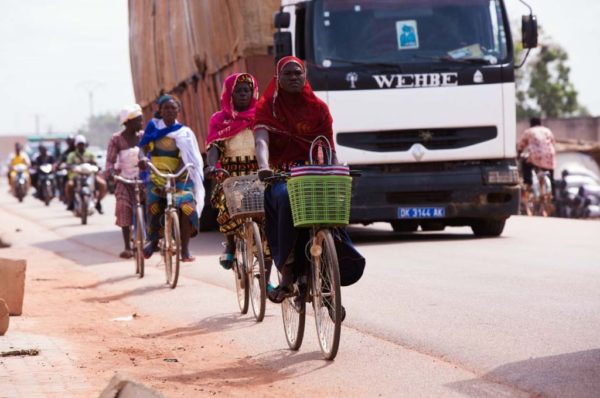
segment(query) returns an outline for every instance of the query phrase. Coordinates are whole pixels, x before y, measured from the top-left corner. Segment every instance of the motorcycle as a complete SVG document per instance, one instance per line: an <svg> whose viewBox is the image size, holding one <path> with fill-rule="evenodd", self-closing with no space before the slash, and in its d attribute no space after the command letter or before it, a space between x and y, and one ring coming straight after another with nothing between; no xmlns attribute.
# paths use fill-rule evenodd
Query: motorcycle
<svg viewBox="0 0 600 398"><path fill-rule="evenodd" d="M588 184L580 187L575 202L577 205L575 212L577 218L593 218L600 217L600 186Z"/></svg>
<svg viewBox="0 0 600 398"><path fill-rule="evenodd" d="M87 218L94 213L94 207L95 177L99 170L97 166L88 163L84 163L73 167L73 172L75 173L74 184L74 206L73 211L76 217L80 217L82 225L87 224Z"/></svg>
<svg viewBox="0 0 600 398"><path fill-rule="evenodd" d="M39 168L37 180L37 194L38 198L44 202L47 207L55 195L55 176L53 172L53 165L48 163L47 163L40 166Z"/></svg>
<svg viewBox="0 0 600 398"><path fill-rule="evenodd" d="M27 165L22 164L18 164L13 167L13 169L11 173L12 177L12 187L11 187L13 195L21 202L22 202L27 193L29 186L29 174Z"/></svg>
<svg viewBox="0 0 600 398"><path fill-rule="evenodd" d="M61 163L58 167L55 175L56 189L58 192L58 196L61 202L66 203L66 199L65 188L67 180L68 171L65 163Z"/></svg>

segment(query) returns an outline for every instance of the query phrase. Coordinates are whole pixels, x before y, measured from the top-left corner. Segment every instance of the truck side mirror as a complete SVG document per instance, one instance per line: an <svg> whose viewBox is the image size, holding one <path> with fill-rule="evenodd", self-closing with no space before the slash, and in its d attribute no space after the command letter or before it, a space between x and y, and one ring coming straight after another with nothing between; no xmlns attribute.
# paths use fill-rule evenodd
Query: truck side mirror
<svg viewBox="0 0 600 398"><path fill-rule="evenodd" d="M522 16L522 44L524 48L529 49L536 48L538 44L538 30L537 19L535 15L531 14Z"/></svg>
<svg viewBox="0 0 600 398"><path fill-rule="evenodd" d="M275 61L278 62L282 58L286 56L292 55L292 36L291 32L276 32L274 35L274 39Z"/></svg>
<svg viewBox="0 0 600 398"><path fill-rule="evenodd" d="M290 27L291 19L291 14L288 12L286 12L281 11L274 14L274 27L278 29L285 29Z"/></svg>

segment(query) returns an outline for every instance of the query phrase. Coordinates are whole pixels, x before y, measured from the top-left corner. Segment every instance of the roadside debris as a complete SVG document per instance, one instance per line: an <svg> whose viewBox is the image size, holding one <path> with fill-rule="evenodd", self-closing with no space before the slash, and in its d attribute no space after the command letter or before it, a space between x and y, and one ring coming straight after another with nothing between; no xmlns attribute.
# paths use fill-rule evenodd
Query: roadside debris
<svg viewBox="0 0 600 398"><path fill-rule="evenodd" d="M111 319L111 321L123 322L132 321L136 318L138 317L138 315L137 313L133 313L133 314L127 316L119 317Z"/></svg>
<svg viewBox="0 0 600 398"><path fill-rule="evenodd" d="M39 354L39 350L37 349L27 349L25 350L16 350L10 351L0 352L0 357L9 357L20 356L18 357L27 356L38 356Z"/></svg>

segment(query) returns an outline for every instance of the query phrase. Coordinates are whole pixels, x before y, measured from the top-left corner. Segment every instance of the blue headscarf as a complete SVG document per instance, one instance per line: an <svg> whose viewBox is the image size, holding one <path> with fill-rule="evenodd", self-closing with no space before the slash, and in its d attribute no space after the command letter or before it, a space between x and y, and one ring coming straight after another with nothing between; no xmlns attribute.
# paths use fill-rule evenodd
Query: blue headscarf
<svg viewBox="0 0 600 398"><path fill-rule="evenodd" d="M164 137L170 133L178 130L184 125L176 123L171 126L159 129L156 124L159 120L151 120L147 125L144 131L144 134L138 146L143 147L149 143L160 139ZM166 102L175 98L167 94L162 94L156 102L160 108L161 105Z"/></svg>

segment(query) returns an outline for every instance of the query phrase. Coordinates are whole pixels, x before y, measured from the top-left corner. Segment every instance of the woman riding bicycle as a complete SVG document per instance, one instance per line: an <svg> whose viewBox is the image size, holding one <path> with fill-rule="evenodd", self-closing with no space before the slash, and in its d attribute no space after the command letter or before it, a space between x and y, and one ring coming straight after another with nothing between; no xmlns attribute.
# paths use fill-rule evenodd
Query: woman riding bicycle
<svg viewBox="0 0 600 398"><path fill-rule="evenodd" d="M179 178L176 183L175 203L180 212L181 226L181 261L188 262L195 260L189 250L189 239L196 235L199 229L199 219L204 203L204 192L202 172L203 164L195 135L190 128L181 124L177 120L177 116L180 110L180 104L175 96L163 95L157 101L159 109L157 116L148 123L139 146L143 148L153 165L157 167L161 172L174 173L186 164L192 163L194 167ZM148 242L144 248L144 257L148 259L157 248L162 230L161 225L165 204L164 179L156 174L152 173L146 187L147 225L147 234Z"/></svg>
<svg viewBox="0 0 600 398"><path fill-rule="evenodd" d="M105 177L107 181L114 173L130 179L139 177L138 161L139 157L139 149L138 144L142 136L143 120L141 107L137 104L122 109L119 120L124 127L122 131L113 134L108 144L105 171ZM115 207L116 225L121 228L123 237L124 249L118 256L127 260L133 256L131 245L131 228L133 224L133 211L136 203L135 188L117 180L115 190L116 203Z"/></svg>
<svg viewBox="0 0 600 398"><path fill-rule="evenodd" d="M274 171L287 171L293 166L308 163L311 142L318 136L324 136L333 144L332 118L327 105L316 96L307 80L304 64L300 59L293 57L284 57L277 64L277 74L271 81L257 106L254 129L256 145L256 152L259 168L259 176L263 179L271 175ZM300 275L306 265L305 247L309 236L308 229L294 228L286 182L279 181L269 185L265 191L265 229L272 256L278 269L283 276L279 286L268 294L271 301L279 303L293 294L293 284L296 277ZM341 235L344 244L351 244L345 233ZM332 156L335 163L335 151Z"/></svg>
<svg viewBox="0 0 600 398"><path fill-rule="evenodd" d="M255 173L258 169L255 153L254 140L251 127L253 123L258 99L258 87L256 79L248 73L237 73L229 76L225 79L221 98L221 110L212 115L210 121L209 132L206 143L207 151L207 166L205 170L205 176L216 171L217 163L232 176L240 176ZM231 269L235 249L234 232L244 221L230 218L226 205L222 182L218 181L212 193L211 203L218 211L217 220L220 226L220 230L226 237L227 241L224 252L220 258L220 263L223 268Z"/></svg>

